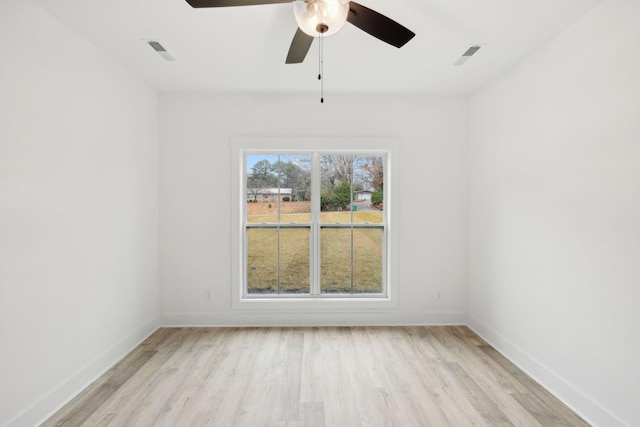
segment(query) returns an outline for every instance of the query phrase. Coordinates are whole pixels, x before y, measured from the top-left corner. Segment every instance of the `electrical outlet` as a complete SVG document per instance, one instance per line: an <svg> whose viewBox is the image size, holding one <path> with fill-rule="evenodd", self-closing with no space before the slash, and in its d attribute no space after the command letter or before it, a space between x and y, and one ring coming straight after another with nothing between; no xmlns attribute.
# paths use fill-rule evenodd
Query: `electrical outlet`
<svg viewBox="0 0 640 427"><path fill-rule="evenodd" d="M436 299L442 299L442 292L439 290L437 290L436 295Z"/></svg>
<svg viewBox="0 0 640 427"><path fill-rule="evenodd" d="M204 295L205 300L207 301L211 301L212 299L212 292L209 290L205 290Z"/></svg>

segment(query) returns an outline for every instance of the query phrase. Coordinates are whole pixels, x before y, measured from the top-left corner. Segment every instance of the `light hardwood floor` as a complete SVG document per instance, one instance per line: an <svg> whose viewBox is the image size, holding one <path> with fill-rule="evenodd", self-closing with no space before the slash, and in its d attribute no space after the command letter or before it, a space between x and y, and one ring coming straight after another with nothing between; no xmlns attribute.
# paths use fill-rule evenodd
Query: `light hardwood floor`
<svg viewBox="0 0 640 427"><path fill-rule="evenodd" d="M256 328L164 328L157 331L109 371L43 424L47 426L281 426L298 427L333 426L340 427L365 426L588 426L583 420L465 326L438 327Z"/></svg>

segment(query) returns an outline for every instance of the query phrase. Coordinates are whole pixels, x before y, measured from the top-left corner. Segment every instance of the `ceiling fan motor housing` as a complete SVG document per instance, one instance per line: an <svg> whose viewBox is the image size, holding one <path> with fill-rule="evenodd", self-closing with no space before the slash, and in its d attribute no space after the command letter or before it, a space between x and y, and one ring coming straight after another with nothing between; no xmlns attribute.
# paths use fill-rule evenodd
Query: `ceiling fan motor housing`
<svg viewBox="0 0 640 427"><path fill-rule="evenodd" d="M335 33L343 27L347 19L349 11L349 0L297 0L293 2L294 4L294 14L299 27L303 31L312 37L316 37L320 35L327 36Z"/></svg>

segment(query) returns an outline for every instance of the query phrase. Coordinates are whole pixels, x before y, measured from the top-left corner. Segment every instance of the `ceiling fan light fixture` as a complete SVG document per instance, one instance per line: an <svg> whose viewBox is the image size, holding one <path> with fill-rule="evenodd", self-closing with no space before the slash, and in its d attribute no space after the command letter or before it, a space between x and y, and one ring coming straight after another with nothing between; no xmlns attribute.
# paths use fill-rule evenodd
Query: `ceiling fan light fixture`
<svg viewBox="0 0 640 427"><path fill-rule="evenodd" d="M321 35L326 36L333 34L340 30L344 25L347 19L349 11L349 0L297 0L293 2L294 4L294 14L299 27L304 32L308 35L313 37L317 37Z"/></svg>

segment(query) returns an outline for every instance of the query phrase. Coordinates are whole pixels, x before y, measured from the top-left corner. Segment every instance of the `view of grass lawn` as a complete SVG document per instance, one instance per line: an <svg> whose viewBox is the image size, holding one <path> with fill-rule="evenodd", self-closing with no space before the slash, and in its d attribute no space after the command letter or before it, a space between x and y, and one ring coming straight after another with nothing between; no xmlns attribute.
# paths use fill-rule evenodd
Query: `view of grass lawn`
<svg viewBox="0 0 640 427"><path fill-rule="evenodd" d="M333 223L373 223L383 223L383 212L378 210L372 210L370 211L357 211L321 212L320 216L320 220L322 224ZM282 202L280 205L280 223L311 223L310 202ZM247 211L247 223L278 223L278 205L276 201L272 203L247 203L246 207Z"/></svg>
<svg viewBox="0 0 640 427"><path fill-rule="evenodd" d="M323 293L382 293L382 229L353 229L353 288L351 284L351 229L337 229L322 229L321 236L321 289Z"/></svg>
<svg viewBox="0 0 640 427"><path fill-rule="evenodd" d="M306 228L281 228L278 242L278 230L273 228L248 228L247 233L247 276L248 292L254 294L277 293L310 293L310 288L310 230ZM323 293L382 293L382 258L383 234L381 229L321 228L321 289ZM339 212L321 212L321 224L377 223L383 223L382 211L366 211L358 212L343 211ZM311 220L309 202L288 202L280 204L281 213L280 220L281 224L300 223L308 224ZM278 217L273 204L269 208L267 203L247 203L247 223L278 223ZM278 243L280 250L280 263L278 272Z"/></svg>
<svg viewBox="0 0 640 427"><path fill-rule="evenodd" d="M309 249L310 242L309 229L280 229L280 271L278 272L278 230L270 229L249 229L247 239L248 244L247 275L249 293L310 293L310 272Z"/></svg>

